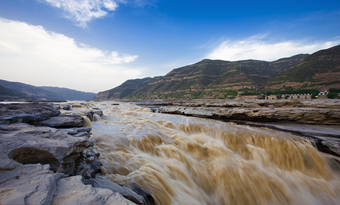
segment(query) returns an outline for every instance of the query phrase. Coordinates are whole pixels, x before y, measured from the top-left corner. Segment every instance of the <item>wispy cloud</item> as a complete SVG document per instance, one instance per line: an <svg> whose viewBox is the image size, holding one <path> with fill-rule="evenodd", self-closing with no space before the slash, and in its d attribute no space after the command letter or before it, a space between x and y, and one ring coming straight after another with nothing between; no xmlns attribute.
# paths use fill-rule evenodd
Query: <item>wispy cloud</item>
<svg viewBox="0 0 340 205"><path fill-rule="evenodd" d="M267 34L261 35L252 36L246 39L237 41L225 41L223 42L209 53L205 57L211 59L231 60L229 61L252 59L264 60L271 61L276 60L280 58L287 57L302 53L312 53L319 50L328 48L336 45L340 43L340 39L333 39L328 41L310 42L303 40L286 41L274 42L266 40Z"/></svg>
<svg viewBox="0 0 340 205"><path fill-rule="evenodd" d="M136 0L134 1L135 5L139 6L137 7L142 7L142 8L146 6L155 6L158 1L159 0Z"/></svg>
<svg viewBox="0 0 340 205"><path fill-rule="evenodd" d="M85 28L87 27L87 23L92 20L97 18L101 18L116 10L120 4L125 4L129 2L126 0L38 0L36 1L46 2L52 6L63 10L66 18L76 21L78 26ZM155 6L158 0L134 0L130 2L138 7Z"/></svg>
<svg viewBox="0 0 340 205"><path fill-rule="evenodd" d="M62 86L85 91L102 91L116 86L130 78L135 78L141 75L141 69L128 68L125 64L133 61L137 59L138 55L122 54L116 51L106 51L78 43L73 39L64 35L53 32L47 31L41 26L35 26L22 22L8 20L0 18L0 46L1 78L7 80L19 81L36 85L45 85Z"/></svg>
<svg viewBox="0 0 340 205"><path fill-rule="evenodd" d="M79 23L77 24L82 27L86 27L87 26L87 22L91 21L92 19L99 18L106 16L110 11L114 11L118 7L118 3L123 3L126 1L122 0L38 0L41 1L45 1L51 5L58 8L62 9L65 13L65 17L74 20Z"/></svg>

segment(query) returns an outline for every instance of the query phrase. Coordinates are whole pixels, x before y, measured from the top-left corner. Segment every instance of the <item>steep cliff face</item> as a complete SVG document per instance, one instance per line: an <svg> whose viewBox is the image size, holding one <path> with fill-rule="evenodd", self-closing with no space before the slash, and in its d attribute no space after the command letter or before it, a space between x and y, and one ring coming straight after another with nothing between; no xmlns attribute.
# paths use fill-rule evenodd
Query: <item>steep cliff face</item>
<svg viewBox="0 0 340 205"><path fill-rule="evenodd" d="M269 78L264 88L267 90L272 90L279 89L284 87L303 88L313 88L321 90L324 90L331 87L340 88L340 45L334 47L316 52L311 55L289 69L273 77Z"/></svg>

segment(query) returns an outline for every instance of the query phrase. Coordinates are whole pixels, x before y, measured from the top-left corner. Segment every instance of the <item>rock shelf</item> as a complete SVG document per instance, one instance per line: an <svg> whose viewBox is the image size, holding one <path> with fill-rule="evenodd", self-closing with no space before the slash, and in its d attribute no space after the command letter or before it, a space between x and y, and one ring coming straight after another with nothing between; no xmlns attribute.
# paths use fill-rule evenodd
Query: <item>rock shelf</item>
<svg viewBox="0 0 340 205"><path fill-rule="evenodd" d="M311 140L315 142L315 146L321 151L327 153L340 157L340 100L190 100L188 101L170 101L140 102L136 104L150 108L155 112L192 116L197 117L214 119L229 122L234 122L238 124L259 127L264 127L281 131L292 133Z"/></svg>
<svg viewBox="0 0 340 205"><path fill-rule="evenodd" d="M1 204L105 204L120 204L124 205L137 204L145 204L144 198L126 187L122 187L112 182L106 181L102 178L96 180L96 174L100 173L101 168L101 164L98 159L99 153L95 153L91 148L94 144L90 138L91 134L91 127L82 127L87 124L80 115L63 115L50 104L40 103L25 103L21 104L0 104L0 198ZM98 110L96 113L102 116L102 112ZM87 180L86 185L82 180Z"/></svg>

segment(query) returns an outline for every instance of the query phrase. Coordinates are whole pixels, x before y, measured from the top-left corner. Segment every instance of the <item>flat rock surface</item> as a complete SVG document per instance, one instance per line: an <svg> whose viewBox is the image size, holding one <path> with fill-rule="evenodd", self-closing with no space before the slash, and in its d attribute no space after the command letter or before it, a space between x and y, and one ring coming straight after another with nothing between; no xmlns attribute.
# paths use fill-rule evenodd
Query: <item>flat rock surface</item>
<svg viewBox="0 0 340 205"><path fill-rule="evenodd" d="M327 99L323 100L319 99L315 100L295 100L297 99L289 100L282 99L278 100L268 100L246 99L234 99L232 100L184 100L164 101L160 101L138 102L136 105L157 107L158 106L174 106L197 107L227 107L231 108L235 107L244 108L267 108L271 106L275 108L323 108L336 109L340 109L340 100L336 99Z"/></svg>
<svg viewBox="0 0 340 205"><path fill-rule="evenodd" d="M339 138L340 140L340 126L334 125L318 125L300 124L285 122L280 122L282 123L276 122L243 122L244 124L249 125L254 125L263 126L271 128L276 128L284 130L289 131L295 132L303 134L310 135L318 137L325 139L334 138Z"/></svg>
<svg viewBox="0 0 340 205"><path fill-rule="evenodd" d="M49 165L33 164L29 164L20 166L13 170L1 173L0 182L0 200L1 204L5 205L18 204L50 204L53 198L57 191L57 187L55 185L62 175L56 172L56 174L49 170Z"/></svg>
<svg viewBox="0 0 340 205"><path fill-rule="evenodd" d="M73 176L75 177L64 178L59 180L57 184L58 188L57 195L53 198L52 205L57 205L61 204L66 205L73 205L78 204L91 205L95 204L102 205L131 205L136 204L126 199L118 193L114 192L109 189L105 189L93 187L90 185L84 185L81 181L82 176Z"/></svg>
<svg viewBox="0 0 340 205"><path fill-rule="evenodd" d="M276 107L268 108L235 108L213 107L194 107L172 106L163 106L158 109L161 113L178 114L193 116L204 117L216 119L231 120L242 120L263 122L282 121L293 121L298 123L311 124L339 125L340 125L340 109L310 108L274 108Z"/></svg>
<svg viewBox="0 0 340 205"><path fill-rule="evenodd" d="M84 125L84 121L82 117L79 115L60 115L58 116L49 118L49 119L42 121L36 123L37 126L45 126L57 128L64 128L77 127L81 127Z"/></svg>
<svg viewBox="0 0 340 205"><path fill-rule="evenodd" d="M87 179L89 180L84 180L85 184L90 184L94 187L101 188L105 188L110 190L114 192L117 192L123 196L131 201L132 201L137 204L144 204L144 200L142 196L139 195L127 187L121 186L115 183L100 177L96 177L98 178Z"/></svg>
<svg viewBox="0 0 340 205"><path fill-rule="evenodd" d="M45 103L19 103L17 104L0 104L0 121L6 121L12 123L18 122L29 123L34 123L40 121L49 119L51 117L58 116L61 112L55 109L51 106Z"/></svg>

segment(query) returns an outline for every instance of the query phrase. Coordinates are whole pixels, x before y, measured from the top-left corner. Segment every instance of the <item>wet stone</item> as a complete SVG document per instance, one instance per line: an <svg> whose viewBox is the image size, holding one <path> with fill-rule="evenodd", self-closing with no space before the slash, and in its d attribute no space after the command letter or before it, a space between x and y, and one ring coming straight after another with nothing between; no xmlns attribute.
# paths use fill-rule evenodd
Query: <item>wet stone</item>
<svg viewBox="0 0 340 205"><path fill-rule="evenodd" d="M74 173L74 175L80 175L84 177L85 179L94 178L96 177L96 174L101 173L101 168L102 164L99 160L98 158L100 155L100 153L97 153L90 149L84 149L77 160L76 163L77 164Z"/></svg>
<svg viewBox="0 0 340 205"><path fill-rule="evenodd" d="M41 126L45 126L57 128L61 128L76 127L81 127L84 125L84 121L82 117L79 115L60 115L58 116L49 118L51 119L46 120L36 123L36 125Z"/></svg>

